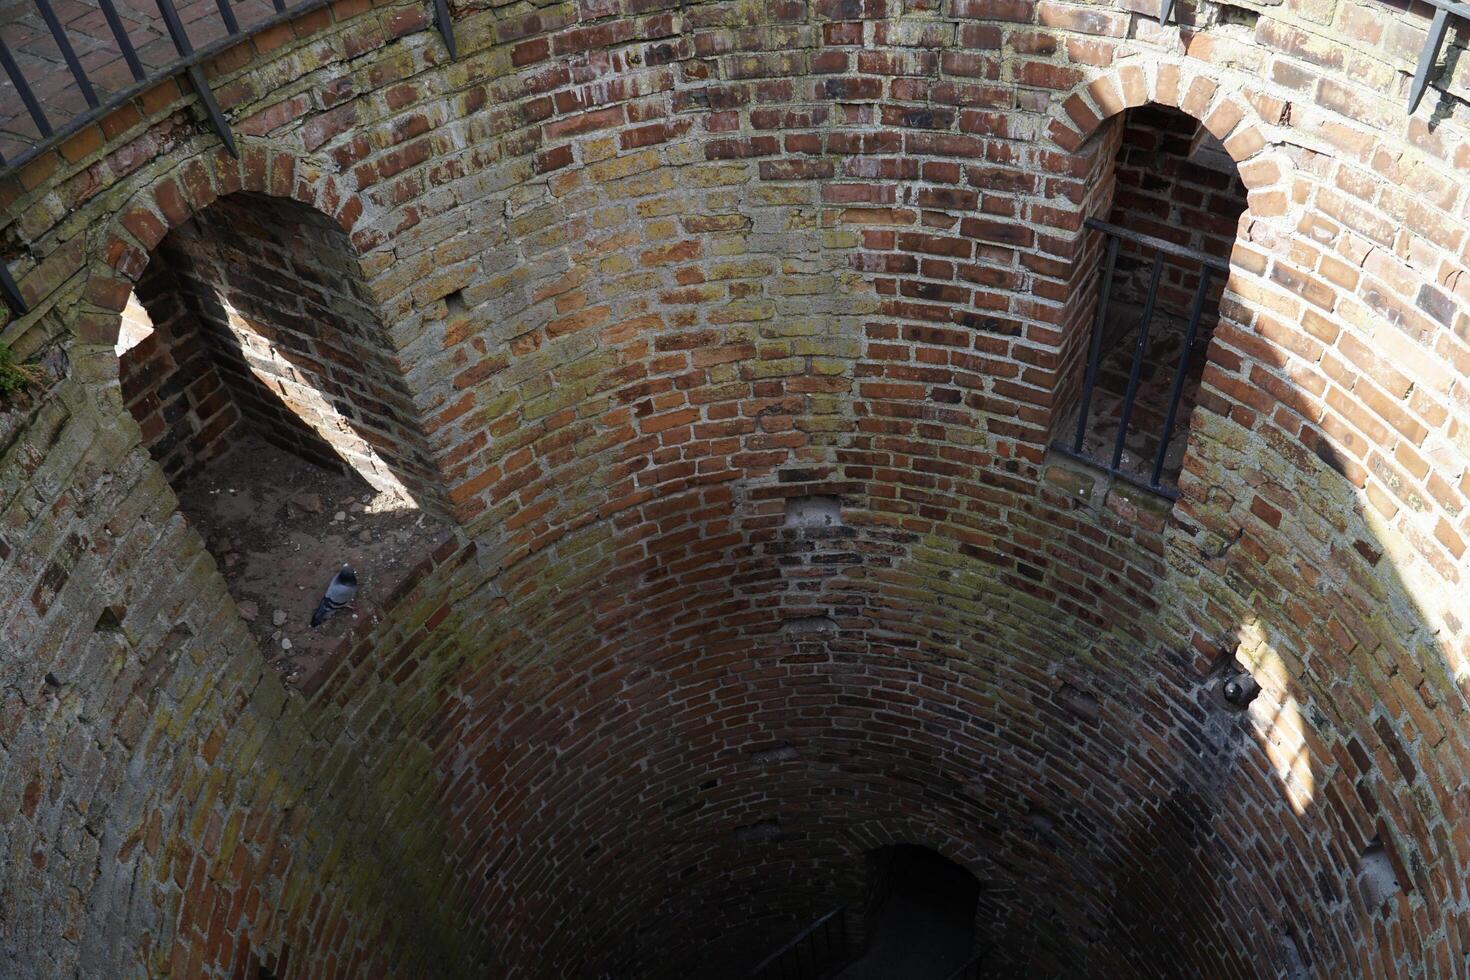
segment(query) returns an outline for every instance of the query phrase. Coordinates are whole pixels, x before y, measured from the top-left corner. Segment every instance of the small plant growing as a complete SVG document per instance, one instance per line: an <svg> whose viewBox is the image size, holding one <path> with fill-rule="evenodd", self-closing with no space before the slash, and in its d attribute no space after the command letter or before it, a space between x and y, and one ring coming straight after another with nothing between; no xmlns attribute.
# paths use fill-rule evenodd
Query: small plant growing
<svg viewBox="0 0 1470 980"><path fill-rule="evenodd" d="M39 381L39 373L36 368L20 363L16 359L14 352L8 345L0 344L0 397L7 400L20 390Z"/></svg>

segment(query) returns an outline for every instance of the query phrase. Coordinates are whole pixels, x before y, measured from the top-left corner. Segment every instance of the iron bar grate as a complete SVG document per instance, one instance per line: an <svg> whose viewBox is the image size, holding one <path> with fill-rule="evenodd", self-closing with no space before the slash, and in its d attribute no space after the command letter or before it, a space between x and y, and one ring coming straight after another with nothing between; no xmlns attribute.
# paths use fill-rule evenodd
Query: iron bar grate
<svg viewBox="0 0 1470 980"><path fill-rule="evenodd" d="M1053 448L1067 456L1106 470L1116 477L1170 499L1177 498L1177 490L1165 483L1165 466L1173 438L1211 286L1230 271L1228 262L1220 257L1094 219L1086 219L1086 227L1103 233L1106 239L1097 307L1088 348L1088 360L1075 423L1069 438L1053 442ZM1164 417L1155 432L1140 432L1135 417L1145 356L1149 348L1164 263L1169 257L1197 265L1199 271L1165 403L1151 406ZM1121 399L1094 420L1094 408L1105 359L1110 352L1108 341L1110 318L1115 312L1114 294L1118 272L1120 247L1126 244L1150 261L1150 270L1136 327L1137 334ZM1145 444L1154 446L1143 467L1123 465L1130 436L1147 436ZM1117 428L1110 441L1100 435L1105 424L1113 424L1112 411L1115 407Z"/></svg>

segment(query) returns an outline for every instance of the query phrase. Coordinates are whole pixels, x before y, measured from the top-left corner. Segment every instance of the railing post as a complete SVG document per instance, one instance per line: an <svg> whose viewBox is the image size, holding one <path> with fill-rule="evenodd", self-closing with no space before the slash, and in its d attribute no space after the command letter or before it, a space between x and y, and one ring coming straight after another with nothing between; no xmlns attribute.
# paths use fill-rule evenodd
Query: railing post
<svg viewBox="0 0 1470 980"><path fill-rule="evenodd" d="M88 106L96 109L99 105L99 100L88 79L64 30L48 0L34 0L37 6Z"/></svg>
<svg viewBox="0 0 1470 980"><path fill-rule="evenodd" d="M191 83L204 106L212 127L220 138L231 155L238 158L239 154L231 131L199 65L191 64L187 70ZM193 54L193 48L171 0L155 0L177 52L187 58Z"/></svg>
<svg viewBox="0 0 1470 980"><path fill-rule="evenodd" d="M457 59L457 47L452 22L446 0L433 0L433 6L436 25L451 59Z"/></svg>
<svg viewBox="0 0 1470 980"><path fill-rule="evenodd" d="M146 74L137 56L129 37L112 0L99 0L99 4L127 65L135 80L141 82L146 79Z"/></svg>
<svg viewBox="0 0 1470 980"><path fill-rule="evenodd" d="M29 309L9 271L7 263L0 258L0 291L14 314L18 317L27 313Z"/></svg>
<svg viewBox="0 0 1470 980"><path fill-rule="evenodd" d="M1407 111L1411 116L1417 108L1427 88L1429 71L1437 60L1447 32L1449 11L1443 7L1436 7L1411 85Z"/></svg>

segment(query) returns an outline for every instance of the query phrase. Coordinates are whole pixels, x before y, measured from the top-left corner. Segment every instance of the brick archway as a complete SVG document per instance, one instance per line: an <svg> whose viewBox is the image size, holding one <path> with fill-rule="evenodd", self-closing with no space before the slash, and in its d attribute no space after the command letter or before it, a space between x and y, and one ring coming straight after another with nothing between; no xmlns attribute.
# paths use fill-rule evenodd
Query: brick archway
<svg viewBox="0 0 1470 980"><path fill-rule="evenodd" d="M117 340L119 318L148 261L149 253L173 230L223 196L243 191L291 200L307 206L335 221L361 255L352 234L363 211L361 198L343 189L337 176L324 172L317 164L265 143L244 141L238 160L220 148L198 153L159 179L148 183L117 208L102 237L103 249L93 264L85 290L85 309L74 319L73 341L87 346L111 347Z"/></svg>
<svg viewBox="0 0 1470 980"><path fill-rule="evenodd" d="M1235 162L1250 196L1250 214L1257 219L1283 215L1290 205L1291 162L1271 148L1267 123L1250 103L1185 59L1171 61L1157 60L1147 64L1126 63L1078 85L1054 101L1061 113L1054 115L1045 133L1051 142L1073 153L1097 133L1105 122L1132 108L1151 103L1174 108L1198 120L1223 146Z"/></svg>

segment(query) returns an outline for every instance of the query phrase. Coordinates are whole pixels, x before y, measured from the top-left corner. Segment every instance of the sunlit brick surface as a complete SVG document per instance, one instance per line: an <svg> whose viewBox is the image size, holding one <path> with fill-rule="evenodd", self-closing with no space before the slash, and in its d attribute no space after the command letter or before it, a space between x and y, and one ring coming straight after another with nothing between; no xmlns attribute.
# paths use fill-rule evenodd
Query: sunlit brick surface
<svg viewBox="0 0 1470 980"><path fill-rule="evenodd" d="M210 70L243 152L233 161L174 93L158 91L0 184L15 275L35 311L0 334L55 379L0 418L0 595L5 599L0 726L0 952L20 975L360 977L733 977L828 907L865 901L865 853L898 841L935 848L982 881L977 938L994 977L1450 977L1465 971L1470 827L1464 812L1470 418L1464 87L1453 72L1409 120L1401 109L1424 21L1386 5L1289 3L1248 15L1206 4L1159 28L1155 11L1044 2L457 5L454 63L419 5L347 1L221 57ZM270 675L123 401L115 346L121 314L167 234L238 192L290 200L338 224L358 262L379 350L458 533L340 654L330 680L307 700ZM1045 449L1079 385L1100 247L1081 221L1111 213L1124 110L1154 102L1203 121L1237 166L1248 197L1173 506L1052 458ZM1263 689L1244 714L1222 705L1214 672L1233 658Z"/></svg>

